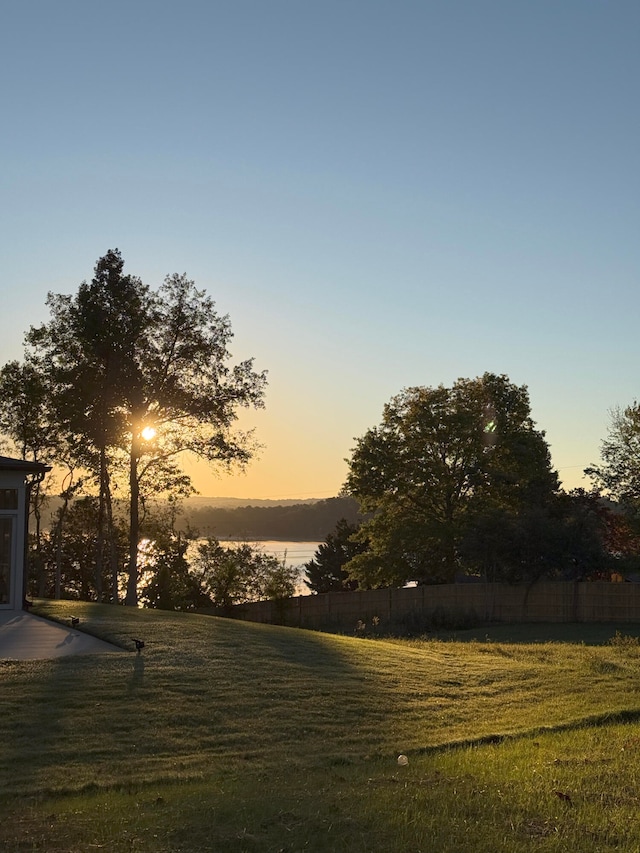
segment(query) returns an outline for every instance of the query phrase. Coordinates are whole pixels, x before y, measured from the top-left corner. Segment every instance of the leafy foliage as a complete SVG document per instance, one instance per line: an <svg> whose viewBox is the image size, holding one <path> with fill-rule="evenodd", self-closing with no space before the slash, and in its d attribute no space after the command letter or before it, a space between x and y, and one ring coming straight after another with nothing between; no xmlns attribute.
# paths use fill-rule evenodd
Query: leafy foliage
<svg viewBox="0 0 640 853"><path fill-rule="evenodd" d="M87 601L98 599L98 590L109 587L111 566L109 556L110 543L105 539L100 539L98 522L99 504L97 497L85 496L58 510L58 521L43 537L42 555L48 581L42 594L58 598L80 599ZM122 523L115 523L116 543L116 558L120 571L124 567L127 537L126 529ZM41 594L32 579L32 594Z"/></svg>
<svg viewBox="0 0 640 853"><path fill-rule="evenodd" d="M480 574L489 581L530 582L545 577L580 579L604 577L612 567L612 558L606 544L612 516L597 494L576 490L569 493L560 492L543 505L522 508L517 514L501 508L480 514L469 526L461 542L460 551L467 569Z"/></svg>
<svg viewBox="0 0 640 853"><path fill-rule="evenodd" d="M544 508L558 489L557 475L551 470L549 449L542 432L532 422L527 388L513 385L506 377L487 373L476 379L460 379L450 388L413 387L403 391L384 407L382 423L358 440L351 458L346 490L358 499L363 510L374 515L362 525L357 538L371 542L368 550L354 558L347 567L350 576L367 586L400 585L411 579L420 583L452 581L460 565L460 544L472 523L477 527L479 518L504 513L516 518L527 509Z"/></svg>
<svg viewBox="0 0 640 853"><path fill-rule="evenodd" d="M25 460L49 464L56 460L61 468L67 468L73 480L73 456L53 410L51 394L46 377L33 360L28 359L23 363L11 360L0 369L0 444L7 448L9 453ZM31 568L37 579L33 590L43 596L46 584L42 517L48 500L48 491L54 478L48 474L44 482L37 481L30 490L30 513L35 523L34 542L31 551Z"/></svg>
<svg viewBox="0 0 640 853"><path fill-rule="evenodd" d="M57 444L52 415L49 406L49 393L45 383L45 378L33 362L21 363L15 360L7 363L0 369L0 433L9 440L20 458L35 461L50 461L56 452Z"/></svg>
<svg viewBox="0 0 640 853"><path fill-rule="evenodd" d="M597 488L603 492L617 511L611 513L608 520L606 537L608 550L616 557L621 570L638 570L640 550L640 404L636 402L629 406L612 410L608 433L601 446L601 462L585 469L585 473L591 477Z"/></svg>
<svg viewBox="0 0 640 853"><path fill-rule="evenodd" d="M213 301L184 275L170 275L155 292L137 278L124 273L124 262L118 250L111 250L96 263L92 282L82 282L75 296L49 294L50 320L28 332L26 369L31 369L40 384L29 397L36 405L41 387L48 419L69 448L74 464L90 472L99 492L98 528L113 527L112 494L114 483L129 494L129 547L127 603L137 604L138 568L138 545L141 533L140 508L151 494L186 495L193 490L180 465L181 454L189 452L212 464L247 465L256 447L251 435L234 429L238 407L262 406L266 374L254 372L252 359L231 366L229 345L232 335L229 318L218 314ZM23 442L31 440L22 427L29 419L14 417L13 431ZM12 393L17 405L23 392L14 381ZM153 427L156 437L145 442L146 430ZM11 377L7 369L5 389Z"/></svg>
<svg viewBox="0 0 640 853"><path fill-rule="evenodd" d="M216 538L210 537L198 545L193 562L194 572L202 590L214 605L224 607L255 600L288 598L294 594L297 580L297 569L286 565L286 561L265 553L245 543L232 546L222 546Z"/></svg>
<svg viewBox="0 0 640 853"><path fill-rule="evenodd" d="M145 566L144 579L140 598L144 606L155 609L179 611L191 610L210 603L203 591L197 578L191 571L187 553L191 543L189 538L166 530L163 535L158 536L149 546L145 554Z"/></svg>
<svg viewBox="0 0 640 853"><path fill-rule="evenodd" d="M304 569L307 576L306 584L314 593L324 593L334 591L347 591L356 589L358 585L357 580L350 579L343 567L357 555L364 552L368 544L354 541L353 537L358 529L358 525L349 524L344 518L337 522L335 531L327 536L325 542L320 544L312 560L305 564Z"/></svg>
<svg viewBox="0 0 640 853"><path fill-rule="evenodd" d="M630 515L640 516L640 404L636 402L625 408L614 408L611 413L611 421L607 436L603 441L601 447L601 462L591 466L584 471L594 480L597 486L621 504Z"/></svg>

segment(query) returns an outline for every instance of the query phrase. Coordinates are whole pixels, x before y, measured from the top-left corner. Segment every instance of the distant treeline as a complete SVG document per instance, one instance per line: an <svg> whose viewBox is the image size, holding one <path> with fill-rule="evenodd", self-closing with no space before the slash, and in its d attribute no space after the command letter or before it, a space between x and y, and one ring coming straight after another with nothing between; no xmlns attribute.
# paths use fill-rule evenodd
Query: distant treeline
<svg viewBox="0 0 640 853"><path fill-rule="evenodd" d="M203 536L214 536L220 539L239 538L250 541L268 539L322 541L334 530L337 522L343 518L353 524L358 523L361 518L356 500L348 497L337 497L310 503L267 507L251 506L228 508L206 506L185 508L180 524L194 528Z"/></svg>

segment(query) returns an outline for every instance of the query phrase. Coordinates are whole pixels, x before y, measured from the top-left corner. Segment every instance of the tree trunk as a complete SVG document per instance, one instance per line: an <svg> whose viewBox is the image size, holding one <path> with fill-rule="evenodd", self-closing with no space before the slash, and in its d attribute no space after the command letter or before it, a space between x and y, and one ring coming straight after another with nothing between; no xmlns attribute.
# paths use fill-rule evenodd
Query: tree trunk
<svg viewBox="0 0 640 853"><path fill-rule="evenodd" d="M103 559L104 551L105 509L106 469L106 453L104 445L100 450L100 467L98 521L98 526L96 542L95 573L95 578L96 598L97 602L102 602L103 598Z"/></svg>
<svg viewBox="0 0 640 853"><path fill-rule="evenodd" d="M62 555L63 545L63 530L64 520L68 505L68 498L65 497L62 505L59 511L59 515L55 530L56 552L55 587L54 596L56 600L60 600L61 596Z"/></svg>
<svg viewBox="0 0 640 853"><path fill-rule="evenodd" d="M130 487L130 505L129 554L128 580L125 605L137 607L138 601L138 571L139 507L138 452L139 439L135 434L132 438L130 457L129 483Z"/></svg>
<svg viewBox="0 0 640 853"><path fill-rule="evenodd" d="M116 541L116 533L114 524L112 499L110 485L110 479L107 471L105 495L107 515L107 521L111 583L111 601L115 604L119 604L119 589L118 576L119 572L118 555L118 551Z"/></svg>
<svg viewBox="0 0 640 853"><path fill-rule="evenodd" d="M36 481L35 492L33 502L33 511L35 522L35 536L36 564L38 583L38 594L40 598L45 597L46 587L46 580L42 555L41 509L43 500L41 489L41 481ZM28 530L25 535L28 537Z"/></svg>
<svg viewBox="0 0 640 853"><path fill-rule="evenodd" d="M64 523L71 497L74 491L73 480L73 475L70 471L65 477L62 484L61 497L63 501L58 511L58 515L53 534L56 547L55 550L56 558L54 588L54 596L56 600L60 600L61 596L61 585Z"/></svg>

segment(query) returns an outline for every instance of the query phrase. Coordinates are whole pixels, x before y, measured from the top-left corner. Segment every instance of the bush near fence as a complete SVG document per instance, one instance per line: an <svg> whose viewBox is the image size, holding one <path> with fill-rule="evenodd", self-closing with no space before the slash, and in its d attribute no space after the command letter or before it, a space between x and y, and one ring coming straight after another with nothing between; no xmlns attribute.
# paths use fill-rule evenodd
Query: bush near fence
<svg viewBox="0 0 640 853"><path fill-rule="evenodd" d="M212 608L202 612L250 621L305 628L354 632L358 625L371 626L375 617L382 632L390 626L404 627L412 631L441 627L462 628L490 622L640 622L640 584L601 582L540 582L533 585L511 585L503 583L467 583L329 593L294 597L286 600L251 602L226 609Z"/></svg>

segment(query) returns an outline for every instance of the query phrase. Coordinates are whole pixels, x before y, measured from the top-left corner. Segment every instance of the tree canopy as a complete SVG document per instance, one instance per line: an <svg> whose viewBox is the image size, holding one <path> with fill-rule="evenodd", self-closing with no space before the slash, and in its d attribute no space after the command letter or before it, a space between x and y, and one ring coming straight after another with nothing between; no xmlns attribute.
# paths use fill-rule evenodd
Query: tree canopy
<svg viewBox="0 0 640 853"><path fill-rule="evenodd" d="M611 419L607 436L601 444L601 461L584 470L595 482L597 486L621 504L628 510L640 515L640 404L635 402L624 408L616 408L611 411Z"/></svg>
<svg viewBox="0 0 640 853"><path fill-rule="evenodd" d="M58 435L63 435L77 466L90 472L98 489L98 526L111 517L113 483L129 498L129 552L127 604L137 604L138 568L141 510L148 496L188 494L193 489L181 466L182 453L191 453L211 464L246 465L256 448L252 435L235 429L239 407L262 407L267 374L255 371L252 358L232 365L229 347L232 335L229 317L217 313L214 301L183 274L170 274L156 291L124 272L124 262L118 250L111 250L97 262L91 282L82 282L75 295L48 294L50 321L31 329L26 336L25 364L34 369L45 392L49 427Z"/></svg>
<svg viewBox="0 0 640 853"><path fill-rule="evenodd" d="M307 580L305 582L309 589L316 593L322 593L334 591L348 591L356 589L358 585L356 580L350 579L344 568L355 556L367 550L368 543L355 541L353 537L357 533L359 525L350 523L343 518L337 522L334 532L327 535L325 541L319 545L312 560L303 565Z"/></svg>
<svg viewBox="0 0 640 853"><path fill-rule="evenodd" d="M298 575L297 568L287 565L285 560L264 552L246 543L223 547L215 537L209 537L197 545L196 552L193 562L194 574L203 592L215 606L225 607L262 599L280 599L292 596L295 592Z"/></svg>
<svg viewBox="0 0 640 853"><path fill-rule="evenodd" d="M362 525L356 537L370 542L368 550L352 559L346 568L351 577L368 586L398 585L411 580L421 583L451 581L460 567L460 543L471 526L490 513L505 512L516 516L533 507L542 508L559 489L558 477L551 467L549 447L531 417L527 386L515 386L506 376L486 373L479 379L459 379L450 387L411 387L399 393L384 408L382 422L358 439L349 462L349 471L345 488L372 517Z"/></svg>

